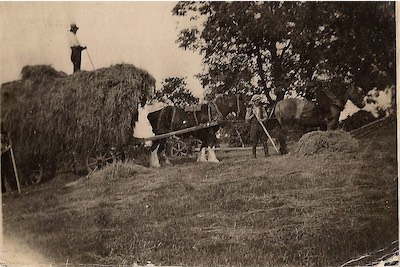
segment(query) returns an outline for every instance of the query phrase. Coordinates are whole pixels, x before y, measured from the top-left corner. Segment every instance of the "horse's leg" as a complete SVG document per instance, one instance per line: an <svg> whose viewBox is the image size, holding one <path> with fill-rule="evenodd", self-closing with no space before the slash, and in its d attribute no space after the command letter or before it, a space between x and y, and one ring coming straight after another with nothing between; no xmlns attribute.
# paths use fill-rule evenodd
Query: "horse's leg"
<svg viewBox="0 0 400 267"><path fill-rule="evenodd" d="M334 105L333 104L330 108L330 114L327 119L327 129L330 130L336 130L338 126L338 121L340 116L341 110L338 106Z"/></svg>
<svg viewBox="0 0 400 267"><path fill-rule="evenodd" d="M280 145L280 149L279 150L281 154L282 155L287 154L289 153L287 145L287 138L288 130L286 126L282 125L280 125L280 130L278 136L278 140Z"/></svg>
<svg viewBox="0 0 400 267"><path fill-rule="evenodd" d="M215 151L215 146L208 146L208 162L216 163L220 162L219 161L216 156Z"/></svg>
<svg viewBox="0 0 400 267"><path fill-rule="evenodd" d="M219 130L216 128L209 128L208 130L207 128L206 135L208 140L207 140L206 144L208 144L208 162L216 163L220 162L219 161L216 156L215 152L215 148L217 144L216 132Z"/></svg>
<svg viewBox="0 0 400 267"><path fill-rule="evenodd" d="M207 162L207 160L205 152L206 147L202 145L200 151L199 156L198 154L197 162Z"/></svg>
<svg viewBox="0 0 400 267"><path fill-rule="evenodd" d="M208 139L205 131L204 130L200 130L194 133L194 137L199 139L200 141L201 139L201 145L199 154L197 158L197 162L207 162L206 151L206 147L208 147Z"/></svg>
<svg viewBox="0 0 400 267"><path fill-rule="evenodd" d="M152 151L150 155L150 167L155 168L159 168L161 167L158 156L158 150L160 146L160 143L158 142L154 142L152 147Z"/></svg>
<svg viewBox="0 0 400 267"><path fill-rule="evenodd" d="M164 161L164 165L171 166L172 166L172 165L168 158L166 154L166 141L164 140L160 145L160 156L163 160Z"/></svg>
<svg viewBox="0 0 400 267"><path fill-rule="evenodd" d="M268 145L268 140L269 139L265 138L262 140L264 152L265 157L268 157L269 156Z"/></svg>

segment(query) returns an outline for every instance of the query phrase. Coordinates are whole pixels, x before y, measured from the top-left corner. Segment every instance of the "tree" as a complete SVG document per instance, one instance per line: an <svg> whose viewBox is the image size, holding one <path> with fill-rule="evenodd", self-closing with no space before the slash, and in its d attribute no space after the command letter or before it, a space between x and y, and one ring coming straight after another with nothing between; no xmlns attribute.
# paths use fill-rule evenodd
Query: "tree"
<svg viewBox="0 0 400 267"><path fill-rule="evenodd" d="M175 15L186 15L190 12L196 14L190 19L198 19L198 15L208 17L205 23L200 26L204 29L195 28L182 30L178 40L181 47L199 51L203 56L203 61L207 66L207 72L201 78L204 87L210 87L216 92L231 90L250 91L257 87L261 87L267 95L271 88L279 86L278 81L282 81L282 62L286 59L283 52L288 46L287 40L290 24L278 22L298 4L289 2L281 3L270 3L266 5L261 2L179 2L173 11ZM278 52L276 46L278 42L284 44Z"/></svg>
<svg viewBox="0 0 400 267"><path fill-rule="evenodd" d="M199 77L204 87L215 93L227 91L252 91L261 87L268 97L270 89L278 91L295 90L304 94L308 89L312 90L321 85L321 80L334 86L341 86L345 83L351 82L363 88L366 92L373 88L394 84L395 25L394 3L390 2L235 2L179 2L172 11L174 15L187 17L198 23L190 28L181 29L177 41L182 48L197 51L203 56L203 62L207 67Z"/></svg>
<svg viewBox="0 0 400 267"><path fill-rule="evenodd" d="M393 2L307 2L300 15L306 19L298 20L294 35L299 37L292 39L293 53L300 55L297 68L303 80L312 87L322 76L327 83L339 86L344 83L349 82L361 87L365 93L376 87L383 91L387 87L395 84L395 61L395 19Z"/></svg>
<svg viewBox="0 0 400 267"><path fill-rule="evenodd" d="M194 96L188 88L184 78L175 77L171 77L166 79L162 82L162 86L161 90L157 91L155 95L155 99L165 102L172 102L175 106L183 108L183 107L197 104L200 100Z"/></svg>

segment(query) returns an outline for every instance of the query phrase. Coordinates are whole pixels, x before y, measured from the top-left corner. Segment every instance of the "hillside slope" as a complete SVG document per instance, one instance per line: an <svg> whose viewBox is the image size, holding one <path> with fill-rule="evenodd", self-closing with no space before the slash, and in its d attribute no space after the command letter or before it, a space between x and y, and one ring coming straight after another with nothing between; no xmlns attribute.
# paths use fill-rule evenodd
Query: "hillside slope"
<svg viewBox="0 0 400 267"><path fill-rule="evenodd" d="M337 266L360 255L386 247L398 238L396 130L392 123L360 140L360 150L354 153L327 153L310 156L291 155L252 159L249 152L240 151L217 154L222 161L218 164L197 163L193 161L177 162L175 166L158 169L150 169L130 162L117 164L86 177L62 175L47 183L34 187L25 188L22 195L10 194L3 196L3 218L5 234L22 240L39 251L52 262L119 264L146 264L148 260L157 265L215 266L219 265L230 266Z"/></svg>

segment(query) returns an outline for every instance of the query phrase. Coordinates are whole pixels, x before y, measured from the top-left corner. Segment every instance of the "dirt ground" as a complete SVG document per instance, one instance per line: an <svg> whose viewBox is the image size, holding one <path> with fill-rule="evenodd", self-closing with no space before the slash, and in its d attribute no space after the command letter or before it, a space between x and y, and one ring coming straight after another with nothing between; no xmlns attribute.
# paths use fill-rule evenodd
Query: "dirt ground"
<svg viewBox="0 0 400 267"><path fill-rule="evenodd" d="M52 261L47 260L45 256L31 247L30 247L22 240L18 240L10 236L3 236L3 242L2 246L0 259L0 263L7 263L7 266L17 265L20 266L29 265L33 263L40 264L50 264Z"/></svg>

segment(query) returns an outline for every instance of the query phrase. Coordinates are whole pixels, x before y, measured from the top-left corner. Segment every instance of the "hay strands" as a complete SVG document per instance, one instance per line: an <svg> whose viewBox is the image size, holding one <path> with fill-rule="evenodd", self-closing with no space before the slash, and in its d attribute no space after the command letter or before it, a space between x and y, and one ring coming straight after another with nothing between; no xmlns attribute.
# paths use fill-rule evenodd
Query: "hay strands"
<svg viewBox="0 0 400 267"><path fill-rule="evenodd" d="M137 112L136 108L141 100L150 97L153 93L155 86L155 79L146 71L129 64L119 64L93 71L83 71L70 75L57 71L50 66L43 65L25 66L22 71L22 80L2 85L1 99L2 111L2 123L13 138L13 147L18 167L22 169L35 170L35 165L45 166L49 163L61 166L75 157L73 151L80 157L89 158L92 151L96 151L96 154L104 154L110 146L120 148L130 140L132 118Z"/></svg>
<svg viewBox="0 0 400 267"><path fill-rule="evenodd" d="M212 122L211 122L200 124L196 126L186 128L179 130L174 131L167 133L162 134L151 137L143 138L134 138L134 143L137 144L143 143L147 141L151 141L163 139L176 135L178 135L195 131L202 129L213 127L218 125L218 122L214 121Z"/></svg>

